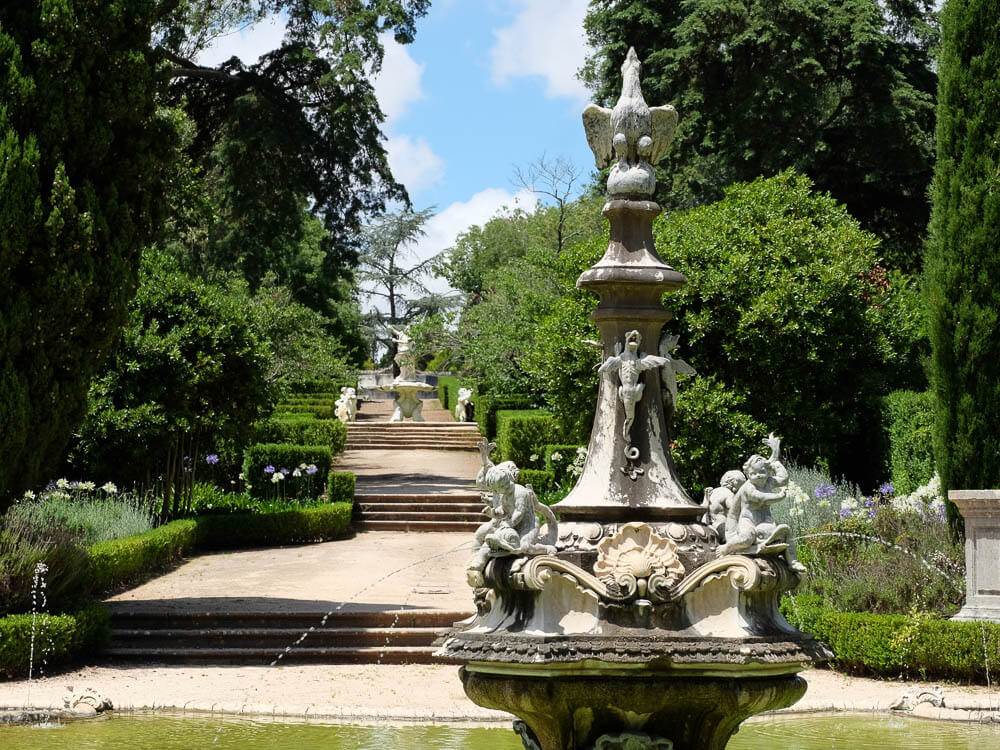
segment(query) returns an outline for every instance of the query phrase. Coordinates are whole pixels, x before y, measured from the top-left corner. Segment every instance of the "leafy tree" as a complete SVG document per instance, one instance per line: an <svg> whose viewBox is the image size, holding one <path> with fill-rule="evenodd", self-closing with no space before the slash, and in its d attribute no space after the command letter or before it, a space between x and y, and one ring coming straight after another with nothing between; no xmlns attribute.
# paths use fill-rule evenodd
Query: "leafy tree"
<svg viewBox="0 0 1000 750"><path fill-rule="evenodd" d="M932 350L931 377L935 398L935 458L944 489L1000 487L1000 471L996 459L1000 446L996 426L1000 419L1000 340L996 337L1000 319L1000 294L995 283L1000 274L1000 125L996 115L1000 108L1000 18L996 3L979 0L948 0L943 11L937 137L937 163L932 192L933 208L927 254L925 285Z"/></svg>
<svg viewBox="0 0 1000 750"><path fill-rule="evenodd" d="M152 238L162 211L162 178L175 142L170 122L158 114L155 98L163 83L148 46L155 3L150 0L42 0L30 3L7 3L0 6L0 223L4 227L0 240L0 439L0 512L14 495L42 481L57 462L73 429L85 414L88 383L112 347L126 319L126 308L134 292L140 249Z"/></svg>
<svg viewBox="0 0 1000 750"><path fill-rule="evenodd" d="M398 349L391 328L398 328L440 312L454 303L448 296L431 292L424 281L437 257L435 255L408 266L412 246L425 234L424 226L433 214L431 209L416 211L408 209L399 212L389 213L374 221L365 228L362 239L363 251L358 272L359 293L373 299L373 307L365 316L367 327L373 338L373 360L378 346L385 346L390 362Z"/></svg>
<svg viewBox="0 0 1000 750"><path fill-rule="evenodd" d="M274 368L269 366L267 341L257 331L245 283L232 278L228 287L199 280L183 272L171 256L150 252L144 256L138 293L131 305L128 325L115 358L93 384L90 395L90 412L73 455L73 463L91 473L115 478L119 482L163 487L161 518L173 517L186 508L201 456L216 451L225 440L243 440L252 424L272 406L277 395Z"/></svg>
<svg viewBox="0 0 1000 750"><path fill-rule="evenodd" d="M620 66L631 44L643 62L642 85L647 100L654 104L673 103L682 118L660 175L658 200L664 205L684 208L717 201L729 184L775 174L790 167L809 175L819 190L831 192L868 229L886 240L881 251L891 266L913 271L920 268L921 241L929 210L926 194L932 171L933 104L936 81L930 54L937 35L932 1L904 0L882 3L871 0L750 0L742 4L713 0L635 0L628 2L592 0L584 25L595 52L582 72L602 103L613 104L621 88Z"/></svg>

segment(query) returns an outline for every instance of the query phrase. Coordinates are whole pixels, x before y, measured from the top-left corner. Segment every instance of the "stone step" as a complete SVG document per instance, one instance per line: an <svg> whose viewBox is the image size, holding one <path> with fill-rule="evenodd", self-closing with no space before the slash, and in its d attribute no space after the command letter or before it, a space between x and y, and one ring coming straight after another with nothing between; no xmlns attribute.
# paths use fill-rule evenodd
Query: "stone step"
<svg viewBox="0 0 1000 750"><path fill-rule="evenodd" d="M104 650L103 655L114 661L137 661L149 664L202 664L269 665L281 656L280 664L461 664L460 660L444 659L433 656L436 646L348 647L321 647L317 648L300 646L278 655L272 649L234 648L190 649L124 647L112 646Z"/></svg>
<svg viewBox="0 0 1000 750"><path fill-rule="evenodd" d="M469 445L442 445L433 441L424 443L415 443L404 445L393 443L374 442L361 445L348 443L348 450L380 450L387 451L410 450L436 450L459 451L475 451L479 448Z"/></svg>
<svg viewBox="0 0 1000 750"><path fill-rule="evenodd" d="M199 629L193 628L117 629L111 631L112 644L119 644L123 647L150 649L191 649L248 648L271 651L275 656L307 634L301 645L316 648L404 646L429 646L439 637L448 632L448 628L344 628L310 627L302 630L289 628L217 628Z"/></svg>
<svg viewBox="0 0 1000 750"><path fill-rule="evenodd" d="M382 493L355 490L355 503L404 505L411 504L437 504L441 503L454 504L475 504L481 508L483 504L482 496L476 491L434 494L422 493L413 494L407 493Z"/></svg>
<svg viewBox="0 0 1000 750"><path fill-rule="evenodd" d="M457 521L381 520L367 521L363 518L352 525L356 530L371 531L392 531L429 532L440 531L475 532L483 522Z"/></svg>
<svg viewBox="0 0 1000 750"><path fill-rule="evenodd" d="M372 511L362 510L358 517L360 523L367 523L381 521L447 522L472 522L480 524L487 519L481 512L481 505L474 511L465 512L453 511L412 511L390 510L376 510Z"/></svg>
<svg viewBox="0 0 1000 750"><path fill-rule="evenodd" d="M373 514L402 513L412 513L420 517L434 518L431 514L450 514L454 520L485 520L482 511L484 505L480 503L456 504L443 505L432 503L413 504L409 505L404 504L356 503L356 507L360 509L358 518L371 520L377 517Z"/></svg>
<svg viewBox="0 0 1000 750"><path fill-rule="evenodd" d="M431 609L404 609L371 611L341 610L330 612L321 611L279 612L272 611L250 612L206 611L202 612L148 611L130 609L128 604L120 605L110 602L111 626L118 629L150 630L158 628L191 629L281 628L302 631L311 627L368 628L446 628L469 615L465 612Z"/></svg>

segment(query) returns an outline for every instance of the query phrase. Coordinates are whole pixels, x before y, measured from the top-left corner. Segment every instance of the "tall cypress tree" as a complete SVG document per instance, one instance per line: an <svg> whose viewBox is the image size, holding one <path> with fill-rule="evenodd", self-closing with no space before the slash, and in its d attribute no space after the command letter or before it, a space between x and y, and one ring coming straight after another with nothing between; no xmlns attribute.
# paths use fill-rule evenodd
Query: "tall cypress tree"
<svg viewBox="0 0 1000 750"><path fill-rule="evenodd" d="M172 128L156 116L155 93L164 85L149 47L155 0L40 0L0 4L0 467L0 512L22 491L44 480L85 411L87 388L92 375L115 342L126 319L126 307L135 290L140 249L151 239L162 205L161 171L172 151Z"/></svg>
<svg viewBox="0 0 1000 750"><path fill-rule="evenodd" d="M932 348L931 377L936 396L935 455L944 488L1000 488L1000 281L1000 50L1000 2L996 0L948 0L942 14L942 41L939 63L939 98L937 118L937 162L932 188L933 204L926 257L925 286Z"/></svg>

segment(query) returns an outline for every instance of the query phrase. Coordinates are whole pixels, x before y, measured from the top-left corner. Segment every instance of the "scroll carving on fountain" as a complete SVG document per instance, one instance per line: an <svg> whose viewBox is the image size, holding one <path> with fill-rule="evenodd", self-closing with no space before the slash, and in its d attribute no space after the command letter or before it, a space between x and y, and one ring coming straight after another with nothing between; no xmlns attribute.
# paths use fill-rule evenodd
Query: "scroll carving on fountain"
<svg viewBox="0 0 1000 750"><path fill-rule="evenodd" d="M602 355L597 406L586 462L574 489L551 510L538 504L530 488L517 484L516 466L490 463L487 443L477 484L493 493L469 569L469 582L475 588L478 614L451 631L438 653L467 662L461 673L466 692L477 704L517 714L516 730L529 750L610 750L614 748L670 748L674 750L720 750L745 717L796 702L806 687L796 673L829 653L825 646L788 625L777 608L780 595L797 587L805 570L795 559L786 527L775 524L769 506L783 497L788 478L780 459L780 440L768 436L769 456L751 455L741 471L724 473L720 488L706 490L705 503L694 502L681 485L669 450L669 425L678 395L677 373L694 374L692 367L672 354L679 337L660 332L671 316L661 306L661 295L685 284L685 277L658 258L651 225L661 208L650 199L656 186L653 165L665 154L678 119L672 107L647 107L639 86L640 63L633 49L623 65L623 93L613 110L590 105L584 112L584 128L599 168L612 164L604 213L610 221L610 241L604 257L579 277L577 285L597 292L600 302L591 316L600 331ZM643 349L658 341L657 355ZM545 514L542 528L534 511Z"/></svg>

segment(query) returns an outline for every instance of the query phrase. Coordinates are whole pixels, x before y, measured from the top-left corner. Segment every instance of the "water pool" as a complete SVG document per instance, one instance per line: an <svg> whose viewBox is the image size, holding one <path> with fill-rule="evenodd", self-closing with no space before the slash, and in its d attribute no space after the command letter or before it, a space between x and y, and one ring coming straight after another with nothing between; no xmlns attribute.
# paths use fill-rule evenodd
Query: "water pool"
<svg viewBox="0 0 1000 750"><path fill-rule="evenodd" d="M159 750L263 750L267 749L312 750L523 750L520 740L506 726L495 728L470 728L442 725L376 725L366 726L195 715L115 714L88 721L73 722L65 725L0 727L0 746L6 750L54 750L58 748L113 750L152 748ZM886 750L1000 750L1000 724L987 725L928 721L902 717L838 716L821 716L769 718L746 723L729 745L728 750Z"/></svg>

